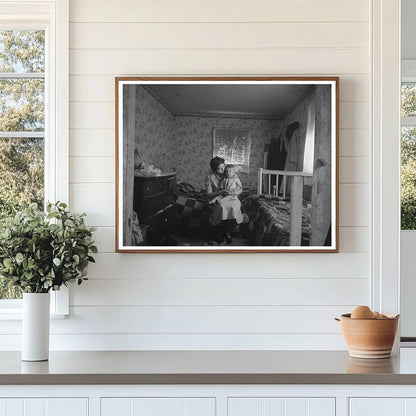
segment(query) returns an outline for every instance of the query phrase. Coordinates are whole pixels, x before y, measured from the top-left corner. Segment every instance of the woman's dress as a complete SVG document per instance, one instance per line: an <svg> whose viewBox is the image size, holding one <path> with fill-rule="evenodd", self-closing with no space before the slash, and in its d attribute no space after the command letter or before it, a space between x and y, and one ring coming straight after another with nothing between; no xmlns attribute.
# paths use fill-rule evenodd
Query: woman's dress
<svg viewBox="0 0 416 416"><path fill-rule="evenodd" d="M228 195L219 200L219 202L212 205L212 212L209 221L213 226L219 225L224 220L230 220L235 219L238 225L243 222L243 216L241 210L241 203L237 195ZM242 187L240 179L236 176L222 180L220 176L214 173L210 173L207 177L205 185L207 193L217 192L221 189L225 189L228 191L233 192Z"/></svg>

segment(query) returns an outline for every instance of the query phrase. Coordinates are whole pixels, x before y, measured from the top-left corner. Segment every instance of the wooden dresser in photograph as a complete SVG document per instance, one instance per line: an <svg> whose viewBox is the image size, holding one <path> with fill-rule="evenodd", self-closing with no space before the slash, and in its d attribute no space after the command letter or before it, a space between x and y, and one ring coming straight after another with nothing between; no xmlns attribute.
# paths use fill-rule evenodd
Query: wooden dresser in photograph
<svg viewBox="0 0 416 416"><path fill-rule="evenodd" d="M134 181L133 210L138 214L140 224L147 224L160 212L166 209L173 204L175 196L176 184L176 173L166 173L159 176L149 177L135 176Z"/></svg>

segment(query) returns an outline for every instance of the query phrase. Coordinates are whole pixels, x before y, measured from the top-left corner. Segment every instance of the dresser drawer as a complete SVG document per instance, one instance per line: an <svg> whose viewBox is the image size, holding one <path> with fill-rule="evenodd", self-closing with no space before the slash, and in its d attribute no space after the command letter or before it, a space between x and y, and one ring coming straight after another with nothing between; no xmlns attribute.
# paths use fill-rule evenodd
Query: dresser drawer
<svg viewBox="0 0 416 416"><path fill-rule="evenodd" d="M158 177L136 177L134 183L134 188L133 209L138 215L140 224L145 224L158 212L165 209L174 202L176 185L176 175L172 174Z"/></svg>
<svg viewBox="0 0 416 416"><path fill-rule="evenodd" d="M164 179L160 179L162 180L157 180L149 181L145 183L142 184L143 188L143 197L155 195L161 193L163 193L166 187L166 180Z"/></svg>
<svg viewBox="0 0 416 416"><path fill-rule="evenodd" d="M142 208L142 212L141 212L143 220L148 220L152 216L158 212L166 208L173 203L173 199L174 199L172 195L164 194L160 194L144 198Z"/></svg>

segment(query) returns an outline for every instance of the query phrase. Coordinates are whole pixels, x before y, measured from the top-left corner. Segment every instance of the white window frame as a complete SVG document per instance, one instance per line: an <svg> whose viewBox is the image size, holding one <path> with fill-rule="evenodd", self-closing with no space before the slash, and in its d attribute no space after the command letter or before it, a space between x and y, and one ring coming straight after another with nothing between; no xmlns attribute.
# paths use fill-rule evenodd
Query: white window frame
<svg viewBox="0 0 416 416"><path fill-rule="evenodd" d="M69 177L68 170L69 160L68 155L69 133L69 0L0 0L0 30L45 30L46 34L45 55L45 193L45 201L58 201L67 202L69 198ZM53 316L64 316L69 314L69 296L67 288L63 286L60 291L52 291L51 312ZM21 316L22 300L0 300L0 319L18 318Z"/></svg>
<svg viewBox="0 0 416 416"><path fill-rule="evenodd" d="M402 60L402 75L401 79L402 83L414 83L416 86L416 60ZM401 127L416 127L416 116L411 117L401 117Z"/></svg>
<svg viewBox="0 0 416 416"><path fill-rule="evenodd" d="M374 310L395 314L400 312L400 89L401 45L400 41L401 25L401 5L400 0L372 0L371 4L372 20L371 42L372 54L372 77L371 96L372 104L371 113L372 127L371 131L372 139L371 209L372 225L370 266L371 270L370 307Z"/></svg>
<svg viewBox="0 0 416 416"><path fill-rule="evenodd" d="M414 246L414 242L416 230L401 230L400 232L401 236L401 286L402 284L401 293L401 314L402 336L407 337L414 335L413 330L412 317L415 310L414 303L412 298L413 290L413 283L411 282L410 269L409 267L412 263L413 255L412 250ZM402 60L401 71L401 83L416 83L416 60ZM401 127L416 127L416 117L401 117ZM416 343L408 341L400 345L408 347L414 347Z"/></svg>

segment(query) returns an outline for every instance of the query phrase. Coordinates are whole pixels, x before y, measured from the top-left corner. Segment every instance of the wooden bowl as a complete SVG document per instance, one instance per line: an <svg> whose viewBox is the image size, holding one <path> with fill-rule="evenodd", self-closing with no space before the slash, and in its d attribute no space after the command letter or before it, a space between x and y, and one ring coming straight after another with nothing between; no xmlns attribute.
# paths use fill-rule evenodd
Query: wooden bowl
<svg viewBox="0 0 416 416"><path fill-rule="evenodd" d="M350 314L343 314L340 321L342 331L348 347L350 356L356 358L386 358L391 356L391 352L394 342L398 325L399 315L391 316L386 318L370 319L352 319Z"/></svg>

